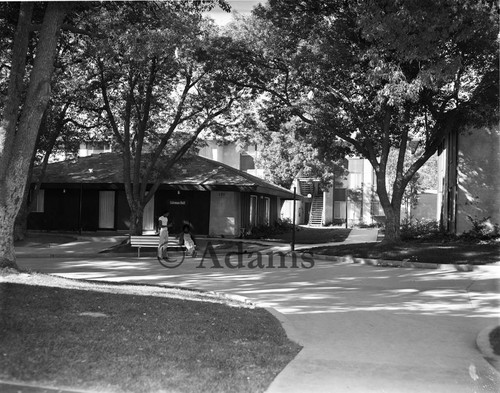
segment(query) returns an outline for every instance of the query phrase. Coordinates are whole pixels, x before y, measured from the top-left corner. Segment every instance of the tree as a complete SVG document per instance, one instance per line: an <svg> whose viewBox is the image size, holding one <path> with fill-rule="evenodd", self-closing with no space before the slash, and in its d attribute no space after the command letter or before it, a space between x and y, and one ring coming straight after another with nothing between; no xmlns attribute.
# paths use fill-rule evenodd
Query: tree
<svg viewBox="0 0 500 393"><path fill-rule="evenodd" d="M16 267L13 239L14 222L20 207L26 187L30 164L33 156L41 122L51 95L50 85L59 33L66 15L73 10L64 28L78 34L83 34L95 37L94 31L87 29L86 9L114 8L114 3L50 3L17 3L9 4L1 3L1 11L7 11L0 14L0 31L13 34L2 35L2 41L0 45L0 84L0 90L5 96L1 107L2 115L0 122L0 267ZM229 7L224 0L182 0L160 3L151 3L151 9L168 6L178 12L195 12L199 14L213 7L216 3L226 11ZM11 30L9 19L13 14L16 26L15 30ZM33 64L29 63L34 57Z"/></svg>
<svg viewBox="0 0 500 393"><path fill-rule="evenodd" d="M323 158L319 149L312 146L302 135L303 128L299 122L292 121L280 126L278 130L271 130L264 125L260 127L253 126L251 135L247 130L249 143L260 146L260 153L256 160L256 165L260 168L264 168L264 175L267 180L286 188L290 188L299 174L304 177L308 177L320 179L322 187L326 189L333 184L334 179L344 175L344 161L338 154L336 159L327 160Z"/></svg>
<svg viewBox="0 0 500 393"><path fill-rule="evenodd" d="M353 153L369 159L376 175L377 193L386 217L386 241L398 241L400 237L400 216L402 199L406 187L417 171L437 150L444 136L471 123L476 125L497 120L498 86L498 49L496 41L498 30L498 7L495 2L451 0L323 1L316 0L297 3L279 0L270 0L266 6L260 6L255 12L255 17L240 28L242 38L231 44L246 75L244 80L227 77L235 83L264 91L271 106L281 108L278 115L285 121L296 116L309 126L310 135L316 146L336 146L340 140L349 144ZM386 184L388 159L391 148L398 151L395 179L388 189ZM413 157L407 157L407 147L411 140L421 142L419 153Z"/></svg>
<svg viewBox="0 0 500 393"><path fill-rule="evenodd" d="M61 31L55 62L55 69L51 84L51 97L41 121L36 144L35 153L32 158L22 205L16 218L14 234L14 240L23 240L26 231L28 216L34 204L50 159L58 156L65 157L77 156L80 143L96 137L105 138L100 132L91 132L99 129L99 117L97 123L89 123L86 115L86 99L89 95L89 87L86 82L86 73L81 64L81 53L75 50L79 39L78 34L67 31ZM36 176L33 176L33 167L36 167Z"/></svg>
<svg viewBox="0 0 500 393"><path fill-rule="evenodd" d="M125 191L131 214L130 233L142 234L143 211L172 166L189 151L203 130L216 131L227 118L233 106L245 90L225 83L219 77L219 60L213 58L208 48L216 37L216 28L200 18L198 12L177 12L168 5L144 3L139 6L130 7L127 3L105 9L88 20L89 28L96 33L86 43L86 66L90 72L89 84L98 87L99 93L94 99L96 111L104 110L107 123L123 161Z"/></svg>
<svg viewBox="0 0 500 393"><path fill-rule="evenodd" d="M421 192L425 190L437 190L437 184L438 180L436 176L438 172L437 163L437 155L433 155L415 174L408 183L403 194L402 205L404 215L402 217L404 224L407 225L414 219L411 215L412 209L418 205ZM397 149L391 149L388 158L386 169L386 183L389 194L391 191L391 186L394 182L396 177L398 158L399 155ZM413 143L414 148L407 147L406 157L411 157L416 154L420 155L421 153L418 148L418 144ZM406 160L404 170L406 171L411 163L411 160Z"/></svg>
<svg viewBox="0 0 500 393"><path fill-rule="evenodd" d="M31 70L26 66L30 47L30 33L33 28L32 20L34 3L20 3L17 25L11 46L10 54L8 88L0 124L0 267L16 267L13 239L14 222L22 202L31 160L33 155L39 127L50 96L50 84L59 31L70 6L65 3L49 3L44 11L35 50L36 55Z"/></svg>

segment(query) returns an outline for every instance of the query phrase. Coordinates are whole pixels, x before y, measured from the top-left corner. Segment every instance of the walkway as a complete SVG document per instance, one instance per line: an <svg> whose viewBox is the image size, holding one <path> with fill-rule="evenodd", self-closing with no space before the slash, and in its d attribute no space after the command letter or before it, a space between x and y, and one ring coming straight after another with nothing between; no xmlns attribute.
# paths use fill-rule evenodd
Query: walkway
<svg viewBox="0 0 500 393"><path fill-rule="evenodd" d="M118 244L127 238L127 235L107 236L91 236L93 235L76 236L74 240L63 243L54 242L50 243L37 244L36 237L32 235L34 245L16 246L16 255L18 258L31 257L91 257L95 256L101 251ZM378 229L361 229L353 228L344 242L314 244L314 247L320 247L333 245L357 243L372 242L377 242ZM259 240L245 239L222 239L225 241L242 242L246 244L251 245L258 243L258 246L252 247L258 250L270 249L277 250L290 250L290 244ZM296 244L295 250L298 250L311 248L312 244ZM50 236L43 234L45 236L50 238ZM55 234L53 238L58 238ZM111 258L115 255L109 255ZM221 241L218 237L216 240Z"/></svg>

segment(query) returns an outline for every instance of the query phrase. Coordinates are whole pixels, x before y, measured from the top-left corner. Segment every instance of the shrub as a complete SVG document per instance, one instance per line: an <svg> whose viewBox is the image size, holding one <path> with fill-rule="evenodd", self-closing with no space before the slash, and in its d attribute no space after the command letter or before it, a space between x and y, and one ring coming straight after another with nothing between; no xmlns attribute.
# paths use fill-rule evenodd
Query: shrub
<svg viewBox="0 0 500 393"><path fill-rule="evenodd" d="M277 234L281 234L292 230L294 226L290 219L278 219L274 224L270 225L264 225L266 224L256 226L250 229L250 234L246 237L253 238L267 238ZM300 229L296 225L296 230Z"/></svg>
<svg viewBox="0 0 500 393"><path fill-rule="evenodd" d="M381 226L382 225L377 222L369 223L361 222L357 225L356 225L357 227L362 228L380 228Z"/></svg>
<svg viewBox="0 0 500 393"><path fill-rule="evenodd" d="M440 232L438 222L434 220L422 219L417 219L401 226L401 239L404 240L423 239L433 237Z"/></svg>
<svg viewBox="0 0 500 393"><path fill-rule="evenodd" d="M333 219L332 221L332 225L337 226L345 226L346 220L344 219Z"/></svg>
<svg viewBox="0 0 500 393"><path fill-rule="evenodd" d="M474 218L469 215L468 218L472 225L472 228L468 231L463 233L460 237L469 240L488 240L500 237L500 231L499 224L493 224L490 219L490 217L486 217L480 220Z"/></svg>

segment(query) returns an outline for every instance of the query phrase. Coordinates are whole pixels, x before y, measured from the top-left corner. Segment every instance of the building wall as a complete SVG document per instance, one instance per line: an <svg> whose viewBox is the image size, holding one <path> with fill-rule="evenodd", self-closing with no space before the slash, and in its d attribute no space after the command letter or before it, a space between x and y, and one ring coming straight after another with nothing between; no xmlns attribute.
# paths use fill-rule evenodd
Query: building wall
<svg viewBox="0 0 500 393"><path fill-rule="evenodd" d="M237 149L235 144L231 143L224 145L219 145L214 141L209 141L205 147L200 150L198 154L203 157L226 164L236 169L241 169L241 164L240 153Z"/></svg>
<svg viewBox="0 0 500 393"><path fill-rule="evenodd" d="M295 212L295 225L302 225L306 222L305 206L305 202L303 198L301 198L302 191L300 187L300 183L298 179L294 179L291 189L292 193L294 186L296 191ZM294 215L294 200L285 200L280 203L279 216L281 219L293 221Z"/></svg>
<svg viewBox="0 0 500 393"><path fill-rule="evenodd" d="M209 234L216 236L224 235L225 236L239 236L241 224L240 209L240 194L235 192L226 192L214 191L211 192L210 205L210 219Z"/></svg>
<svg viewBox="0 0 500 393"><path fill-rule="evenodd" d="M443 230L450 233L455 233L457 229L456 226L456 219L457 183L456 179L458 162L458 155L457 151L458 145L458 136L456 132L451 132L443 141L438 150L438 191L439 195L438 202L438 212L440 219L440 225Z"/></svg>
<svg viewBox="0 0 500 393"><path fill-rule="evenodd" d="M333 186L323 193L323 220L322 220L324 225L327 226L331 225L334 221L334 193Z"/></svg>
<svg viewBox="0 0 500 393"><path fill-rule="evenodd" d="M348 225L355 225L361 223L370 224L374 222L372 211L372 205L374 200L378 200L375 193L373 169L368 160L360 158L348 158L348 177L347 182L348 188L347 197L347 213Z"/></svg>
<svg viewBox="0 0 500 393"><path fill-rule="evenodd" d="M236 149L235 143L231 143L226 145L219 145L213 141L209 141L207 145L199 151L199 155L203 157L223 163L237 169L240 169L240 153Z"/></svg>
<svg viewBox="0 0 500 393"><path fill-rule="evenodd" d="M247 146L245 150L238 149L235 143L231 143L224 145L219 145L214 141L209 141L205 147L201 149L198 154L203 157L223 163L236 169L241 170L257 177L264 178L264 169L255 167L255 162L259 155L259 149L253 145Z"/></svg>
<svg viewBox="0 0 500 393"><path fill-rule="evenodd" d="M376 199L375 189L374 172L372 167L370 163L367 159L363 159L363 209L362 222L368 224L373 224L372 209L372 202Z"/></svg>
<svg viewBox="0 0 500 393"><path fill-rule="evenodd" d="M461 233L471 229L471 223L467 216L480 220L489 217L493 224L500 223L500 178L499 174L500 166L500 127L478 129L458 136L457 178L456 225L456 232Z"/></svg>
<svg viewBox="0 0 500 393"><path fill-rule="evenodd" d="M89 143L82 142L80 145L78 155L79 157L83 157L90 156L90 155L103 153L110 152L112 151L110 143L101 142Z"/></svg>
<svg viewBox="0 0 500 393"><path fill-rule="evenodd" d="M369 224L375 222L373 214L373 207L378 201L375 191L373 170L368 160L360 158L348 158L347 163L349 172L346 178L341 178L335 179L335 187L331 187L327 190L323 192L323 206L322 219L323 225L344 225L347 217L348 225L355 225L363 222ZM311 201L307 200L297 201L296 214L296 224L305 224L307 221L307 204ZM293 212L291 205L293 201L287 201L284 205L281 214L285 217L291 219ZM301 191L296 180L295 185L299 193ZM380 215L378 208L376 216Z"/></svg>
<svg viewBox="0 0 500 393"><path fill-rule="evenodd" d="M418 201L417 205L411 208L411 216L412 218L429 220L434 221L438 219L437 200L438 195L436 191L425 191L418 195Z"/></svg>
<svg viewBox="0 0 500 393"><path fill-rule="evenodd" d="M156 225L158 219L165 211L169 211L169 225L171 233L181 233L183 224L189 224L192 228L194 234L208 235L209 231L210 210L212 193L208 191L185 191L165 189L160 188L155 195L155 201L154 216Z"/></svg>
<svg viewBox="0 0 500 393"><path fill-rule="evenodd" d="M286 220L290 220L290 222L293 222L293 207L294 205L293 200L284 200L282 203L280 213L280 218ZM305 219L304 208L304 202L297 199L295 203L295 224L300 225L304 224Z"/></svg>
<svg viewBox="0 0 500 393"><path fill-rule="evenodd" d="M28 220L28 228L37 230L96 231L101 229L112 230L128 230L130 226L130 211L123 188L116 185L104 184L94 184L81 186L77 184L44 184L42 188L44 195L44 204L40 211L30 213ZM159 189L155 195L150 228L144 223L145 232L155 233L158 217L166 211L170 210L170 231L175 234L181 232L183 223L190 223L195 234L208 234L209 226L210 193L206 191L182 191ZM100 228L99 221L100 191L113 191L115 198L113 212L108 212L113 219L112 227Z"/></svg>

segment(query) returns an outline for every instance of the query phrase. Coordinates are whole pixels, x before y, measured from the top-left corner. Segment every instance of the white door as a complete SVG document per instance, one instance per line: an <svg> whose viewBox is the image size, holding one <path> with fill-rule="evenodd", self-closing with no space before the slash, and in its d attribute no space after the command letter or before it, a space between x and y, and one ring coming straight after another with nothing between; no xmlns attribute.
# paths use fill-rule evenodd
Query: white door
<svg viewBox="0 0 500 393"><path fill-rule="evenodd" d="M115 191L99 191L99 229L114 229L115 225Z"/></svg>
<svg viewBox="0 0 500 393"><path fill-rule="evenodd" d="M143 230L151 231L155 229L154 224L155 226L154 217L154 202L155 196L153 195L152 199L148 202L144 209L143 216Z"/></svg>

